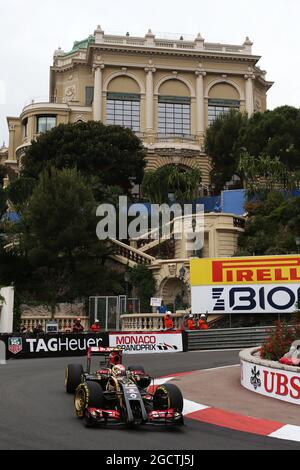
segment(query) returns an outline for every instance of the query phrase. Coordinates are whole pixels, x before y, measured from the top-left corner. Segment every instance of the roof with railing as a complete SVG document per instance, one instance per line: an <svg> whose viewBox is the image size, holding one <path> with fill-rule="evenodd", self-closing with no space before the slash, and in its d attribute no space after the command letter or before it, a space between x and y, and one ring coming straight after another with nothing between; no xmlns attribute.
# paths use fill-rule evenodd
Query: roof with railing
<svg viewBox="0 0 300 470"><path fill-rule="evenodd" d="M242 45L235 45L207 42L202 37L200 33L194 36L185 34L181 35L179 34L175 35L170 33L154 33L149 29L147 34L143 37L135 36L131 36L129 32L125 34L106 34L99 25L94 34L80 41L75 41L72 50L68 52L63 51L60 47L55 53L55 57L63 57L86 50L93 44L100 44L108 46L120 46L150 48L165 49L181 51L199 51L216 53L244 55L251 56L253 44L247 36Z"/></svg>

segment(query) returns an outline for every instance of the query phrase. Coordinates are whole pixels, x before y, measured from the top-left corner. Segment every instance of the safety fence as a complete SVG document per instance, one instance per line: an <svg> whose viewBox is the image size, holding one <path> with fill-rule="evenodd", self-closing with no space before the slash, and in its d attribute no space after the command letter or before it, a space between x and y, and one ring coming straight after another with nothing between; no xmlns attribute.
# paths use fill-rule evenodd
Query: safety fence
<svg viewBox="0 0 300 470"><path fill-rule="evenodd" d="M188 332L184 331L162 331L144 332L116 332L96 334L92 333L80 334L45 334L33 336L15 334L5 335L0 335L0 360L11 359L24 359L50 357L84 356L89 347L121 347L126 354L177 353L200 350L227 349L242 349L260 346L274 328L270 327L258 327L256 328L244 328L197 331ZM2 358L5 350L6 358Z"/></svg>
<svg viewBox="0 0 300 470"><path fill-rule="evenodd" d="M0 362L5 363L5 359L27 359L51 357L69 357L84 356L90 347L105 348L109 347L122 349L125 354L181 353L188 351L188 337L186 332L180 331L155 331L153 332L116 332L110 333L54 334L22 335L18 334L0 335Z"/></svg>
<svg viewBox="0 0 300 470"><path fill-rule="evenodd" d="M255 347L261 345L274 329L274 327L258 327L254 328L245 328L227 329L196 331L192 331L188 332L188 351L223 349L241 349Z"/></svg>

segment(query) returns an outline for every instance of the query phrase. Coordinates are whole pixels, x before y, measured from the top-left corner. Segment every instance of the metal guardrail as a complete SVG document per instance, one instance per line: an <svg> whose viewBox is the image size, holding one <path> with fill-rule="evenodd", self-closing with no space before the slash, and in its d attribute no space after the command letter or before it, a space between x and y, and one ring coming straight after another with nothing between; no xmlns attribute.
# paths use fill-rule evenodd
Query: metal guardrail
<svg viewBox="0 0 300 470"><path fill-rule="evenodd" d="M188 351L222 349L233 349L257 347L261 345L266 338L270 335L270 332L274 330L274 327L256 327L252 328L245 328L227 329L196 331L192 331L188 332Z"/></svg>

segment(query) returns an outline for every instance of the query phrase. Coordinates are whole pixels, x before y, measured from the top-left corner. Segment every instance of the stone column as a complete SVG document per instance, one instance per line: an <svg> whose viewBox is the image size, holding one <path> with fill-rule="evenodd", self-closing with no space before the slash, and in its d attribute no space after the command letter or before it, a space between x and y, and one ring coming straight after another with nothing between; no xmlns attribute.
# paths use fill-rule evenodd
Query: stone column
<svg viewBox="0 0 300 470"><path fill-rule="evenodd" d="M94 68L94 90L93 111L93 117L95 121L101 121L102 119L102 70L106 67L103 65L95 65Z"/></svg>
<svg viewBox="0 0 300 470"><path fill-rule="evenodd" d="M1 288L0 293L5 301L4 300L0 314L0 333L13 333L13 321L14 299L14 287L9 287Z"/></svg>
<svg viewBox="0 0 300 470"><path fill-rule="evenodd" d="M251 74L247 75L245 75L246 85L246 110L250 118L253 115L254 111L254 99L253 80L255 79L255 75Z"/></svg>
<svg viewBox="0 0 300 470"><path fill-rule="evenodd" d="M146 131L149 132L153 132L154 128L154 84L153 75L156 71L155 67L150 66L145 68L146 76Z"/></svg>
<svg viewBox="0 0 300 470"><path fill-rule="evenodd" d="M196 76L196 105L197 113L196 118L197 122L196 127L197 135L202 136L204 135L205 131L205 114L204 91L204 77L206 76L206 72L199 70L195 72Z"/></svg>
<svg viewBox="0 0 300 470"><path fill-rule="evenodd" d="M9 124L9 141L8 156L8 160L10 161L15 160L15 135L16 129L14 124Z"/></svg>

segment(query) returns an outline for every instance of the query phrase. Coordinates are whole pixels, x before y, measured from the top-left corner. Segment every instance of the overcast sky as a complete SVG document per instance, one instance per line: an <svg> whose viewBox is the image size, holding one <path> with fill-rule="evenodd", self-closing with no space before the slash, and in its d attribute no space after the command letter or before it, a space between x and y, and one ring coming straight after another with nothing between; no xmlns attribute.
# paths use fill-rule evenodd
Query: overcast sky
<svg viewBox="0 0 300 470"><path fill-rule="evenodd" d="M283 104L289 104L300 108L300 56L299 52L300 38L300 0L110 0L52 0L48 2L39 0L0 0L0 147L3 141L8 142L6 116L19 116L23 107L33 99L44 101L48 99L49 81L49 68L52 63L53 52L60 46L67 52L71 49L74 41L83 39L93 33L99 23L106 32L125 34L127 30L132 35L144 35L149 28L154 32L174 33L178 35L196 35L199 31L208 42L222 42L232 44L242 44L247 34L254 43L253 53L262 56L259 65L268 72L267 79L277 82L269 93L268 105L270 109Z"/></svg>

